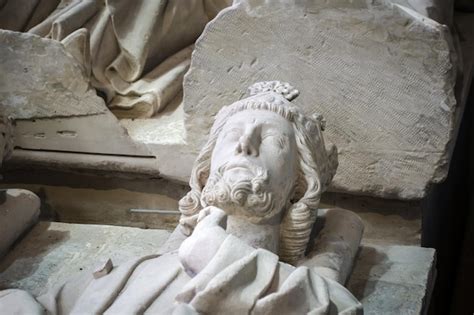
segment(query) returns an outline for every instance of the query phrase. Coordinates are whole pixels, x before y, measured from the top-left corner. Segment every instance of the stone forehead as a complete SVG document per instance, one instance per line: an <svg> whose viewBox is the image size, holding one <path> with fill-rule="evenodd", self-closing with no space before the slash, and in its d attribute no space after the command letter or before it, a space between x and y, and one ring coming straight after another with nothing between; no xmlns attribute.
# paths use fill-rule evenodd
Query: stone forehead
<svg viewBox="0 0 474 315"><path fill-rule="evenodd" d="M304 113L299 108L295 106L282 95L272 91L257 94L235 102L228 106L224 107L220 110L220 114L223 113L226 117L228 119L235 114L241 112L248 110L263 110L273 112L292 122L293 122L295 118L304 119Z"/></svg>

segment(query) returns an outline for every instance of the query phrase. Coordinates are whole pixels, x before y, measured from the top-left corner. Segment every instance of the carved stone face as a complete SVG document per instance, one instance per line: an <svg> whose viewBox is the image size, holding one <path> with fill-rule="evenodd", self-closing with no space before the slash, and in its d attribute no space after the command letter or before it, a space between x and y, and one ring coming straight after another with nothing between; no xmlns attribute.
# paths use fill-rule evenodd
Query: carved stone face
<svg viewBox="0 0 474 315"><path fill-rule="evenodd" d="M297 153L294 130L291 123L276 113L265 110L246 110L235 114L229 118L219 135L211 158L211 173L203 193L203 199L209 204L220 206L229 214L259 217L272 217L276 214L280 214L289 199L296 177L296 171Z"/></svg>

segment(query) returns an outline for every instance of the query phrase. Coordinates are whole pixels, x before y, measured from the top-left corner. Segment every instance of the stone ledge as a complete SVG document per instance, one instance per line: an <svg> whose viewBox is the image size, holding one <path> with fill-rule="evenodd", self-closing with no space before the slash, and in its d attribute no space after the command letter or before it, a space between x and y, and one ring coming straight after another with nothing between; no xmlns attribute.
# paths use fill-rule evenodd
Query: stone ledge
<svg viewBox="0 0 474 315"><path fill-rule="evenodd" d="M134 257L156 253L166 240L170 234L167 230L147 229L101 225L73 224L41 221L33 229L0 263L0 290L8 288L17 288L26 290L36 296L58 283L62 283L73 274L82 270L92 268L99 262L111 258L114 265L118 265Z"/></svg>
<svg viewBox="0 0 474 315"><path fill-rule="evenodd" d="M99 225L72 224L52 222L40 222L0 263L0 289L13 287L27 290L36 296L56 283L64 281L72 274L86 268L91 268L99 261L104 261L109 258L117 265L133 257L157 253L170 234L167 230L147 230L134 228ZM364 305L364 314L423 314L428 304L434 280L435 253L433 249L410 246L382 246L365 244L361 248L347 287Z"/></svg>
<svg viewBox="0 0 474 315"><path fill-rule="evenodd" d="M364 314L425 314L428 307L431 293L435 280L435 266L436 258L434 249L411 246L379 246L365 243L361 248L351 276L346 287L364 304Z"/></svg>

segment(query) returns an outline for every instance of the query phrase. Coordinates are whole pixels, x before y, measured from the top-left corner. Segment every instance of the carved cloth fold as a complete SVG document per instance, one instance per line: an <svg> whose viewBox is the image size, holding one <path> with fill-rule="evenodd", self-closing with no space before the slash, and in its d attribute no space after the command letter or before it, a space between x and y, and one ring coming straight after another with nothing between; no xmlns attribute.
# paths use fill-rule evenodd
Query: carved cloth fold
<svg viewBox="0 0 474 315"><path fill-rule="evenodd" d="M92 85L101 92L110 108L120 117L150 117L161 110L178 95L182 88L182 79L189 66L193 43L201 33L207 23L222 9L231 4L229 0L63 0L0 0L0 28L18 31L23 31L60 41L82 66L86 74L90 75Z"/></svg>
<svg viewBox="0 0 474 315"><path fill-rule="evenodd" d="M306 267L295 267L278 261L278 256L266 250L252 248L239 239L230 235L225 240L214 257L199 274L192 278L185 273L179 262L176 251L159 256L155 255L139 258L115 268L108 274L98 279L94 279L91 272L83 272L35 300L32 296L21 290L12 290L0 291L0 313L43 314L230 314L362 314L362 306L346 288L334 281L323 277Z"/></svg>

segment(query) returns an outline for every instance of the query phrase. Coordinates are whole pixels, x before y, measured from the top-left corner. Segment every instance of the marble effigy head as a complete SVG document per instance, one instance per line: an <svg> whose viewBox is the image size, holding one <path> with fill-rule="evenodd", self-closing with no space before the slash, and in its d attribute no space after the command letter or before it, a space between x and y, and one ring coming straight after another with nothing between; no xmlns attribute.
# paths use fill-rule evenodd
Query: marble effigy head
<svg viewBox="0 0 474 315"><path fill-rule="evenodd" d="M189 235L192 231L194 221L190 219L206 206L215 206L221 208L230 216L239 216L244 217L253 224L280 224L280 245L279 254L282 260L293 263L303 256L316 218L321 194L327 187L334 176L337 165L337 156L336 149L332 144L327 150L323 137L324 121L320 115L308 116L290 101L298 96L299 92L287 83L276 81L256 83L249 88L250 96L222 108L217 115L207 142L201 151L193 167L190 182L191 191L181 199L179 205L182 216L180 222L183 231Z"/></svg>

